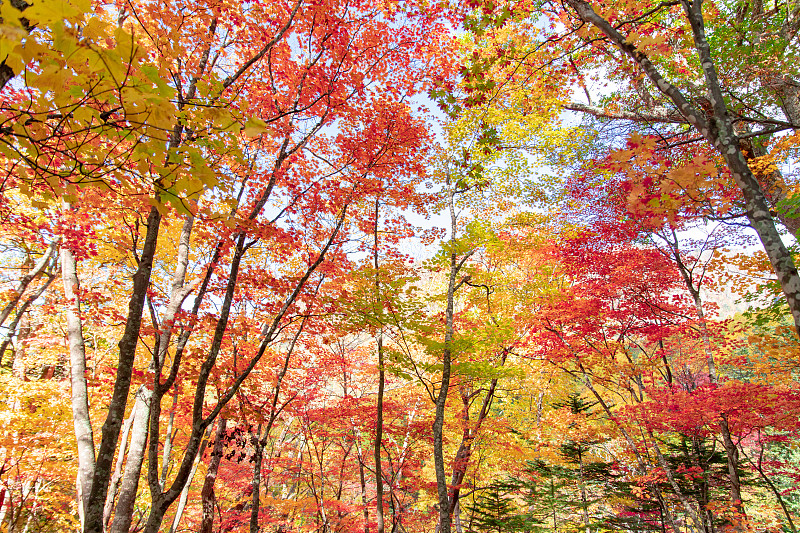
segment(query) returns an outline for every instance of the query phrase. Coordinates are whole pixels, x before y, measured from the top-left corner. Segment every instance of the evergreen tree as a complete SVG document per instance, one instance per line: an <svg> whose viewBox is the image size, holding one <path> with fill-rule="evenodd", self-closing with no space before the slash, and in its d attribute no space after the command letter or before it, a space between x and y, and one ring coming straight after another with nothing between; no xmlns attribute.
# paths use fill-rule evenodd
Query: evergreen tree
<svg viewBox="0 0 800 533"><path fill-rule="evenodd" d="M469 533L512 533L528 531L525 513L520 513L517 505L510 493L516 485L505 482L495 482L487 488L487 490L477 497L473 505L466 507L471 516Z"/></svg>

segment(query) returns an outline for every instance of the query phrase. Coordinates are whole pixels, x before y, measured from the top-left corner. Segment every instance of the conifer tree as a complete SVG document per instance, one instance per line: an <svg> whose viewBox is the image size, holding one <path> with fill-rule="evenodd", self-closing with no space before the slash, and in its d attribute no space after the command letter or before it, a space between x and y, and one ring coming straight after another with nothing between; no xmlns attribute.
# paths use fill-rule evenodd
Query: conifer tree
<svg viewBox="0 0 800 533"><path fill-rule="evenodd" d="M473 505L466 507L471 517L469 531L471 533L490 533L513 533L531 530L526 527L529 523L525 514L519 512L517 505L508 492L515 488L515 484L499 481L494 483L476 499Z"/></svg>

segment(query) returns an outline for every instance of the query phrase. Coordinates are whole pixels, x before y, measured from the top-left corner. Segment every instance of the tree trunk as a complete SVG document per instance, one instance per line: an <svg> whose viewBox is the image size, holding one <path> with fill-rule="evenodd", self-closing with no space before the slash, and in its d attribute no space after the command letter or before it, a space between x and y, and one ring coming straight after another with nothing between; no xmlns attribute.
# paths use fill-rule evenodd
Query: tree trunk
<svg viewBox="0 0 800 533"><path fill-rule="evenodd" d="M361 498L363 509L364 533L369 533L369 514L368 501L366 491L366 483L364 462L364 458L360 446L356 442L359 464L359 476L361 491Z"/></svg>
<svg viewBox="0 0 800 533"><path fill-rule="evenodd" d="M0 487L0 528L4 524L5 518L8 513L11 503L10 499L10 495L5 487Z"/></svg>
<svg viewBox="0 0 800 533"><path fill-rule="evenodd" d="M137 391L134 412L135 416L132 436L118 503L115 510L111 533L127 533L132 522L135 501L147 444L153 395L153 391L145 385ZM184 286L189 255L189 245L194 219L190 217L183 223L170 295L170 299L161 322L161 332L156 334L155 357L149 365L152 372L157 365L162 365L168 351L176 315L191 288ZM162 486L166 475L166 463L170 458L171 423L168 427L162 458L165 463L162 467ZM174 418L174 403L170 423ZM152 469L158 465L150 465ZM176 402L178 397L174 396Z"/></svg>
<svg viewBox="0 0 800 533"><path fill-rule="evenodd" d="M658 443L654 437L652 431L647 431L653 443L651 447L655 452L659 464L663 469L669 483L682 505L687 515L691 520L696 530L699 532L703 531L703 522L700 518L695 510L692 506L688 498L681 489L675 478L673 471L660 449Z"/></svg>
<svg viewBox="0 0 800 533"><path fill-rule="evenodd" d="M584 525L585 533L591 533L590 520L588 510L588 501L584 475L583 454L579 444L578 452L579 464L579 477L582 508L582 513L584 521Z"/></svg>
<svg viewBox="0 0 800 533"><path fill-rule="evenodd" d="M780 492L769 477L766 474L763 469L763 457L764 447L759 434L759 442L760 446L759 453L759 457L757 462L753 462L753 459L747 457L743 448L742 452L745 456L757 470L764 481L773 493L782 509L792 532L797 533L796 527L792 519L791 513Z"/></svg>
<svg viewBox="0 0 800 533"><path fill-rule="evenodd" d="M85 533L102 533L103 510L110 480L113 461L130 389L144 305L151 274L158 238L161 215L156 207L152 206L148 215L147 230L138 267L133 277L133 285L123 337L119 343L119 353L116 379L105 422L102 429L102 436L91 484L91 491L87 508L87 517L84 529Z"/></svg>
<svg viewBox="0 0 800 533"><path fill-rule="evenodd" d="M442 351L442 379L435 402L435 416L433 424L434 456L434 464L437 486L439 514L438 532L443 533L451 533L451 519L450 496L446 478L443 451L443 429L446 401L450 386L452 357L452 347L454 332L454 296L461 283L455 281L458 273L463 265L473 252L468 252L460 261L454 249L457 239L456 233L458 226L454 200L456 191L448 173L447 178L449 207L451 222L451 235L449 241L453 251L449 253L450 265L446 298L444 345Z"/></svg>
<svg viewBox="0 0 800 533"><path fill-rule="evenodd" d="M155 469L151 468L148 473L148 481L151 491L152 505L143 533L158 533L167 509L178 497L188 478L194 458L198 451L202 438L202 433L217 417L222 410L237 393L241 385L258 363L276 337L282 321L312 275L323 262L344 224L349 204L344 204L331 234L315 261L307 267L306 271L296 282L292 291L283 302L279 310L263 328L262 337L256 353L208 415L204 416L203 409L206 399L206 390L217 358L220 352L227 327L241 263L246 249L244 232L237 236L224 297L209 351L200 368L194 395L191 432L181 461L172 484L165 490L161 490ZM157 438L159 431L160 402L154 400L151 413L149 464L157 465ZM165 384L158 384L159 396L169 389L177 376L176 372L181 360L179 346L176 351L170 376Z"/></svg>
<svg viewBox="0 0 800 533"><path fill-rule="evenodd" d="M149 411L149 405L153 393L143 384L137 392L134 410L134 419L130 446L120 490L119 498L111 525L110 533L128 533L131 526L140 475L144 457L144 452L148 435Z"/></svg>
<svg viewBox="0 0 800 533"><path fill-rule="evenodd" d="M384 497L382 468L381 467L381 450L383 431L383 408L385 379L383 337L383 324L381 322L377 340L377 349L379 378L377 400L376 433L374 444L374 453L376 488L376 517L377 521L376 528L377 533L384 533L385 526L383 502ZM379 237L378 233L379 225L379 198L376 198L375 204L374 237L374 252L373 256L375 271L375 315L381 321L382 308L379 263Z"/></svg>
<svg viewBox="0 0 800 533"><path fill-rule="evenodd" d="M450 385L451 369L451 355L453 332L454 294L456 270L455 265L455 252L451 256L451 268L448 285L446 312L445 341L442 356L442 377L435 405L435 417L432 429L434 440L434 463L437 485L439 513L439 525L438 532L443 533L450 533L450 525L451 519L449 507L449 494L445 472L443 452L443 429L446 401Z"/></svg>
<svg viewBox="0 0 800 533"><path fill-rule="evenodd" d="M599 393L592 383L590 378L583 366L579 363L580 370L583 378L583 382L592 393L610 420L613 420L625 439L630 450L636 459L638 470L640 475L644 475L648 470L643 457L630 434L614 415L609 405ZM647 486L658 499L661 513L663 518L669 523L673 533L682 533L678 523L670 510L664 497L658 485L652 482L648 482ZM682 493L678 494L679 498Z"/></svg>
<svg viewBox="0 0 800 533"><path fill-rule="evenodd" d="M797 240L800 229L800 218L794 213L786 213L781 203L788 198L784 189L785 185L782 174L776 167L770 171L762 172L756 176L773 211L775 216ZM740 140L739 144L743 154L749 166L757 158L767 155L768 151L757 138L746 138ZM740 124L735 125L741 134L751 134L750 128Z"/></svg>
<svg viewBox="0 0 800 533"><path fill-rule="evenodd" d="M79 515L83 527L85 527L95 466L95 452L92 427L90 417L86 376L86 362L80 305L79 282L76 261L73 254L66 245L62 245L60 252L62 274L66 303L65 313L69 346L70 364L71 404L78 452L78 465L77 480L79 507Z"/></svg>
<svg viewBox="0 0 800 533"><path fill-rule="evenodd" d="M722 414L719 422L721 431L723 438L723 445L726 451L729 479L730 496L733 504L743 517L745 513L741 494L741 481L738 473L739 463L739 454L737 445L733 441L730 431L726 414Z"/></svg>
<svg viewBox="0 0 800 533"><path fill-rule="evenodd" d="M105 504L103 517L104 531L107 530L118 492L120 483L122 478L124 458L125 458L130 430L136 415L136 406L135 404L129 417L125 422L123 426L118 455L116 459L114 473L112 477L109 490Z"/></svg>
<svg viewBox="0 0 800 533"><path fill-rule="evenodd" d="M699 488L694 491L696 494L695 498L698 504L704 527L704 531L708 533L714 533L713 512L708 505L710 500L709 481L707 476L703 476L695 482L695 487ZM708 463L705 458L705 451L702 438L695 436L691 438L692 446L691 456L694 466L702 472L708 472Z"/></svg>
<svg viewBox="0 0 800 533"><path fill-rule="evenodd" d="M461 525L460 499L457 500L453 509L453 520L456 531L456 533L463 533L462 523Z"/></svg>
<svg viewBox="0 0 800 533"><path fill-rule="evenodd" d="M252 502L250 520L250 533L256 533L260 530L259 523L260 501L260 483L263 458L263 452L274 424L281 411L289 404L290 399L279 408L277 406L281 389L282 381L287 373L291 358L297 342L307 322L309 316L305 316L302 321L288 348L281 368L274 386L269 416L263 436L260 434L261 428L260 423L254 442L256 453L254 464L252 487ZM292 418L287 424L279 440L283 440L293 420Z"/></svg>
<svg viewBox="0 0 800 533"><path fill-rule="evenodd" d="M183 488L181 493L172 524L168 533L176 533L186 504L188 500L188 495L191 484L195 476L201 458L207 446L208 440L212 430L213 424L207 429L207 431L198 453L193 463L189 478Z"/></svg>
<svg viewBox="0 0 800 533"><path fill-rule="evenodd" d="M177 406L178 398L177 388L173 394L173 405L169 415L169 419L165 434L165 438L163 452L162 456L160 484L162 488L165 487L169 464L171 457L173 443L174 433L173 429ZM166 350L164 352L166 355Z"/></svg>
<svg viewBox="0 0 800 533"><path fill-rule="evenodd" d="M250 533L259 533L259 518L258 514L260 509L260 495L261 475L264 447L261 443L261 424L259 424L255 434L251 436L251 441L254 447L254 462L252 478L252 492L251 496L252 500L251 513L249 525Z"/></svg>
<svg viewBox="0 0 800 533"><path fill-rule="evenodd" d="M554 481L551 477L550 484L550 499L552 503L552 509L553 531L554 533L558 533L558 527L557 512L555 504L555 492Z"/></svg>
<svg viewBox="0 0 800 533"><path fill-rule="evenodd" d="M384 497L383 482L383 477L381 463L381 452L383 429L383 408L385 379L384 362L383 337L381 332L378 337L378 342L377 346L378 356L379 376L377 406L376 433L374 444L374 453L376 484L376 516L377 522L376 529L377 533L384 533L385 525L383 502Z"/></svg>
<svg viewBox="0 0 800 533"><path fill-rule="evenodd" d="M31 332L29 311L25 311L22 315L19 324L16 337L13 343L13 352L12 375L16 378L22 380L26 380L26 360L27 356L26 351L26 346Z"/></svg>
<svg viewBox="0 0 800 533"><path fill-rule="evenodd" d="M7 328L7 332L0 344L0 355L4 354L9 344L11 344L14 333L16 332L20 322L24 320L27 315L27 311L31 304L39 298L49 286L55 278L55 274L47 273L48 278L46 282L42 284L36 292L30 295L18 309L15 318ZM24 362L20 359L20 363L24 368ZM44 376L44 371L40 378L41 380ZM13 369L13 361L12 366Z"/></svg>
<svg viewBox="0 0 800 533"><path fill-rule="evenodd" d="M218 428L216 433L215 442L201 494L202 508L202 522L198 533L212 533L213 525L214 513L216 502L214 487L218 472L219 467L224 450L224 441L226 434L227 419L220 417Z"/></svg>

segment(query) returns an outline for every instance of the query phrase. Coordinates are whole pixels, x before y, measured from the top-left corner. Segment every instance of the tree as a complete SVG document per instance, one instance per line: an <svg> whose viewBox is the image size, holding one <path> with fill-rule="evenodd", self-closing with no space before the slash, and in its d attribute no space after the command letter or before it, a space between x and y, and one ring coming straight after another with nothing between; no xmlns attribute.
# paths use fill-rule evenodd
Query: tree
<svg viewBox="0 0 800 533"><path fill-rule="evenodd" d="M744 198L747 217L750 224L757 233L778 277L800 334L800 278L793 260L777 232L763 191L749 166L739 144L739 139L734 130L732 117L724 97L706 33L701 1L682 2L704 76L710 107L707 112L699 103L691 104L677 87L666 80L644 52L634 45L603 17L597 14L590 4L581 0L568 2L583 22L593 25L613 44L630 57L657 88L675 105L678 110L720 154Z"/></svg>
<svg viewBox="0 0 800 533"><path fill-rule="evenodd" d="M78 209L87 209L96 198L75 188L99 176L98 185L123 198L131 194L133 209L148 212L139 228L146 227L145 236L135 232L132 249L136 264L125 331L122 335L114 389L95 464L84 459L82 487L92 486L86 497L87 531L100 531L113 458L133 377L143 312L149 308L155 335L152 368L153 384L140 388L139 420L151 421L134 425L134 444L128 451L130 484L123 482L114 528L127 529L144 443L148 441L149 484L155 503L148 528L156 528L168 506L181 494L205 431L282 328L284 315L289 312L331 247L335 248L352 199L370 187L369 174L389 172L397 176L403 150L415 151L424 135L399 99L418 90L423 77L406 68L408 59L439 39L439 21L418 11L374 13L361 17L368 5L335 6L323 20L316 9L296 3L265 11L261 6L244 6L227 22L215 5L187 14L169 5L131 5L122 10L115 55L101 46L87 53L99 56L101 68L87 73L81 60L72 63L58 38L62 22L50 13L27 11L26 17L46 30L40 54L30 68L33 93L46 95L32 112L24 91L7 108L8 120L22 128L17 136L7 136L6 157L27 169L13 185L36 192L44 201L66 190ZM293 289L274 282L282 304L263 330L264 344L208 416L202 412L208 380L224 343L242 263L247 250L266 237L287 243L294 238L320 243L319 249L293 255L293 259L307 262ZM191 435L175 481L162 486L159 464L161 400L173 389L192 330L190 323L205 312L204 299L216 291L223 303L205 362L197 376ZM160 226L176 218L188 212L168 298L161 312L148 291L159 251ZM217 243L207 243L211 262L196 284L186 279L195 222ZM92 38L101 39L110 27L101 14L92 18L79 6L71 9L65 23L76 28L90 27ZM49 64L65 69L58 82L72 89L48 101ZM184 46L198 51L187 64L169 43L176 28L181 28ZM369 84L392 83L399 98L374 100ZM287 200L274 221L262 214L273 193ZM310 141L324 128L337 124L345 134L315 144ZM291 40L311 38L310 46L299 58L288 54ZM111 87L120 68L134 73L128 86ZM28 133L26 117L59 135ZM328 174L327 182L297 179L304 172ZM174 325L180 324L175 355L168 355ZM337 43L332 37L343 28L352 28L350 39ZM182 302L195 291L191 313L181 316ZM88 412L75 408L82 427L89 427ZM70 165L90 177L72 182ZM240 198L213 206L215 194ZM97 155L111 167L86 167ZM232 43L238 47L233 63L225 57ZM261 138L247 143L238 129ZM76 358L76 388L84 378ZM203 184L217 187L213 194L202 195ZM83 343L76 323L73 346ZM263 74L261 84L247 77L256 72ZM53 167L46 157L63 152ZM248 105L257 110L251 121L246 119ZM32 150L45 155L33 160L26 155ZM158 58L156 71L144 58ZM371 40L378 34L387 37L381 44ZM214 287L220 282L228 286L220 293ZM78 102L63 98L72 94L80 96ZM150 94L126 100L134 92ZM103 58L114 68L104 71ZM249 22L238 28L234 19ZM73 111L85 106L89 113ZM298 224L309 223L303 233Z"/></svg>
<svg viewBox="0 0 800 533"><path fill-rule="evenodd" d="M236 4L129 1L118 4L39 0L0 7L0 255L0 384L8 393L0 411L0 527L13 531L264 531L377 532L577 530L588 532L794 528L792 447L798 436L797 369L800 281L772 217L794 232L797 96L795 54L800 7L768 2L565 2L444 4L331 0ZM769 308L727 318L718 293L735 278ZM742 220L757 230L767 253L735 248L748 239ZM425 92L445 111L443 128L426 108ZM421 218L443 215L447 229L415 227ZM70 379L71 414L62 401ZM582 112L580 126L563 109ZM598 98L594 82L611 84ZM787 299L793 320L775 300Z"/></svg>
<svg viewBox="0 0 800 533"><path fill-rule="evenodd" d="M466 509L471 518L469 532L508 532L523 531L529 528L528 518L518 514L514 503L503 491L502 484L492 484L477 498L474 504Z"/></svg>
<svg viewBox="0 0 800 533"><path fill-rule="evenodd" d="M561 57L569 58L577 51L588 46L601 52L585 59L605 65L629 78L646 108L655 109L655 122L674 122L674 116L694 130L715 149L721 162L741 193L748 222L758 235L779 280L797 328L800 334L800 280L794 260L781 240L770 211L770 205L753 169L749 165L739 141L792 128L792 122L777 120L777 130L770 125L775 121L768 109L759 109L755 118L736 99L726 98L707 32L702 0L670 2L653 6L635 4L596 6L583 0L574 0L563 5L543 3L544 12L553 22L553 27L566 26L566 31L561 34L546 32L532 42L522 29L520 39L534 49L555 45L561 50L548 54L517 53L517 46L512 33L510 46L501 42L496 45L504 52L476 61L479 72L486 69L481 64L498 62L505 67L501 73L522 69L538 71ZM671 51L671 43L681 42L684 35L691 35L694 57L676 53L665 61L661 59L665 49ZM586 110L602 116L624 120L641 119L638 113L606 113L574 104L573 109ZM698 67L703 77L693 78L680 61ZM761 132L738 131L744 124L764 125ZM533 20L539 20L539 10L519 14L520 19L530 13ZM609 45L620 52L616 55L603 53ZM582 78L574 61L567 67ZM686 131L663 133L663 139ZM661 95L654 98L651 88Z"/></svg>

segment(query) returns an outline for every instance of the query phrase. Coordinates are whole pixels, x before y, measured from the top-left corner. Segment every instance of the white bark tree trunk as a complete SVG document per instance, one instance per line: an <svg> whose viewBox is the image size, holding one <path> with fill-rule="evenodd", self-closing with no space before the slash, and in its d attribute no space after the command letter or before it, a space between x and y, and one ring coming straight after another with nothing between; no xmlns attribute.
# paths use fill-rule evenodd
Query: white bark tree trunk
<svg viewBox="0 0 800 533"><path fill-rule="evenodd" d="M79 282L75 257L66 245L62 245L60 251L62 274L66 303L65 311L70 359L71 402L78 455L77 487L79 506L79 516L83 527L85 521L95 464L95 450L89 409L88 392L86 377L86 359L80 305Z"/></svg>

